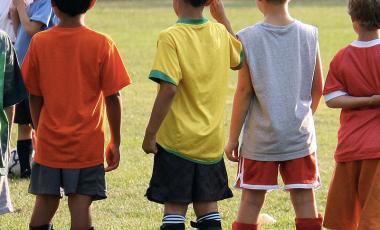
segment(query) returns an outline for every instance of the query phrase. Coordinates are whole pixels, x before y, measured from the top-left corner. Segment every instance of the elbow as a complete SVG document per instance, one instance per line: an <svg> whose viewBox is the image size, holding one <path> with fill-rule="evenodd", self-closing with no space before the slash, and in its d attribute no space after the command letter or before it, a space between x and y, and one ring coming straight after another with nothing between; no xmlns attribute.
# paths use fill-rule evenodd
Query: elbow
<svg viewBox="0 0 380 230"><path fill-rule="evenodd" d="M175 97L177 91L177 87L175 85L168 83L161 83L160 87L160 91L164 92L167 98L172 99Z"/></svg>
<svg viewBox="0 0 380 230"><path fill-rule="evenodd" d="M32 26L29 26L25 27L25 30L30 37L32 37L39 32L40 32L40 28L37 28Z"/></svg>
<svg viewBox="0 0 380 230"><path fill-rule="evenodd" d="M105 97L106 104L107 103L111 103L116 101L120 101L121 100L120 93L118 92L116 93Z"/></svg>
<svg viewBox="0 0 380 230"><path fill-rule="evenodd" d="M331 101L327 101L326 103L327 107L335 109L336 108L338 108L336 104L335 102L334 104L334 102L330 100Z"/></svg>

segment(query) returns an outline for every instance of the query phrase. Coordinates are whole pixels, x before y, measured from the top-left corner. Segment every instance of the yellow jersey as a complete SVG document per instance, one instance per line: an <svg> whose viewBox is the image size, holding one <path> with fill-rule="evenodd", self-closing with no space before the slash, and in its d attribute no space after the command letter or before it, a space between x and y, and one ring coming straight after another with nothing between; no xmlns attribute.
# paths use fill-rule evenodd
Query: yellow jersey
<svg viewBox="0 0 380 230"><path fill-rule="evenodd" d="M156 56L149 78L158 83L164 81L177 86L177 92L170 109L157 134L157 143L163 147L166 151L191 161L204 164L211 164L219 162L223 158L224 146L224 129L225 109L229 78L229 69L240 69L243 62L243 50L241 42L230 34L222 24L211 22L205 18L200 19L179 19L175 25L161 32L158 39Z"/></svg>

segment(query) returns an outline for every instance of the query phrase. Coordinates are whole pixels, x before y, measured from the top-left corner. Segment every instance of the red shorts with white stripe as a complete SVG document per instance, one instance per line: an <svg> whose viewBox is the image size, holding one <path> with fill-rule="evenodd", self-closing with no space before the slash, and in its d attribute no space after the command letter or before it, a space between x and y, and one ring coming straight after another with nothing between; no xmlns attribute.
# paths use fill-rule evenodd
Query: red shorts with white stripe
<svg viewBox="0 0 380 230"><path fill-rule="evenodd" d="M278 173L280 172L283 181L285 185L284 190L295 189L312 189L320 187L320 181L317 163L317 159L315 154L310 155L302 158L287 161L271 162L258 161L242 158L239 162L239 166L236 185L237 188L257 190L272 190L281 188L278 184Z"/></svg>

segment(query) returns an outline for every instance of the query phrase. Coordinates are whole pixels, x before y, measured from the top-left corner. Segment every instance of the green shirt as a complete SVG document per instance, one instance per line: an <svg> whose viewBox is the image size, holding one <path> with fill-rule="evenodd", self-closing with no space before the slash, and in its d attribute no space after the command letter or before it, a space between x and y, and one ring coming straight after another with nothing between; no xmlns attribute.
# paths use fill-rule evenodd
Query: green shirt
<svg viewBox="0 0 380 230"><path fill-rule="evenodd" d="M22 81L20 70L17 60L15 51L13 47L10 39L4 31L0 30L0 141L1 145L0 152L0 176L7 175L8 170L7 170L9 151L8 147L9 139L9 123L5 113L3 109L12 106L18 103L27 97L26 91Z"/></svg>

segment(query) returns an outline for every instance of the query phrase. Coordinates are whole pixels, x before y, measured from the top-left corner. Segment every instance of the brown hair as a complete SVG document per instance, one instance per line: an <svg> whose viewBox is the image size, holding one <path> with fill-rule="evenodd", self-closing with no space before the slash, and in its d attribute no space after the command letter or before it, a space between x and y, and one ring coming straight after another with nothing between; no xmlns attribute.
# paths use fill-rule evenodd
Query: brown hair
<svg viewBox="0 0 380 230"><path fill-rule="evenodd" d="M350 16L356 21L364 28L370 31L376 30L380 29L380 0L349 0L348 11Z"/></svg>
<svg viewBox="0 0 380 230"><path fill-rule="evenodd" d="M266 0L267 2L273 4L278 5L286 3L288 0Z"/></svg>

